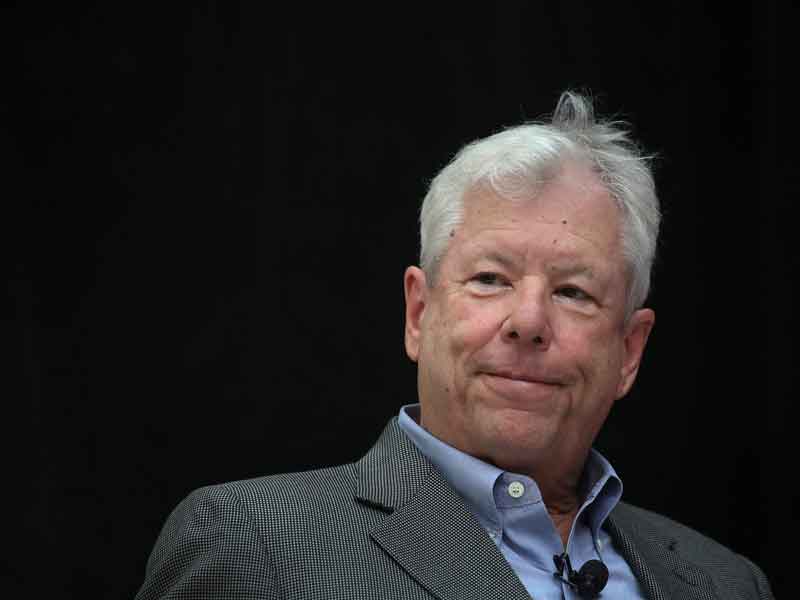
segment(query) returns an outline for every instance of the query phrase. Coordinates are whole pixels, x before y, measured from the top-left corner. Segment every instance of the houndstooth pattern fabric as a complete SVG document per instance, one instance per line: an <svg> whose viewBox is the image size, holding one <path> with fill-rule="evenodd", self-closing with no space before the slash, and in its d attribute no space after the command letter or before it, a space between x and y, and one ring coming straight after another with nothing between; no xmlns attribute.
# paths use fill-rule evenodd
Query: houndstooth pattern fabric
<svg viewBox="0 0 800 600"><path fill-rule="evenodd" d="M136 600L167 598L200 600L213 599L361 599L522 600L531 597L462 499L404 435L393 418L374 447L357 463L322 470L272 476L202 488L189 495L170 515L148 560L146 578ZM609 532L652 600L725 600L773 598L765 578L756 566L695 532L652 513L620 503L609 520Z"/></svg>

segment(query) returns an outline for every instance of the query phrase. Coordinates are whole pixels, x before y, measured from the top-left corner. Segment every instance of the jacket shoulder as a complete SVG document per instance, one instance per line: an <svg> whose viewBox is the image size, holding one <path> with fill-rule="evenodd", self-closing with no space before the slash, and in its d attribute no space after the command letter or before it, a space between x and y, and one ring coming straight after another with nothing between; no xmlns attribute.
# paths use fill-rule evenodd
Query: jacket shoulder
<svg viewBox="0 0 800 600"><path fill-rule="evenodd" d="M660 533L665 538L673 538L681 542L685 541L695 544L700 544L704 551L712 550L733 556L733 552L718 542L690 527L661 514L620 501L612 513L617 520L623 521L640 530Z"/></svg>
<svg viewBox="0 0 800 600"><path fill-rule="evenodd" d="M166 520L148 561L145 581L137 596L137 600L171 597L206 599L225 597L284 597L281 587L281 575L275 567L277 558L289 551L292 541L313 544L312 532L322 529L341 508L349 494L352 503L353 464L312 471L275 475L202 487L193 491L178 504Z"/></svg>
<svg viewBox="0 0 800 600"><path fill-rule="evenodd" d="M193 494L220 494L235 497L245 508L261 508L264 503L290 506L298 506L302 509L314 504L328 504L352 497L355 481L355 464L349 463L343 465L300 472L277 474L207 486L196 490Z"/></svg>
<svg viewBox="0 0 800 600"><path fill-rule="evenodd" d="M351 463L338 466L301 472L279 474L206 486L193 491L183 503L209 503L215 506L217 511L236 513L248 520L261 535L269 536L282 535L296 535L309 528L314 529L320 521L334 519L336 515L350 512L355 502L354 493L356 482L355 465Z"/></svg>
<svg viewBox="0 0 800 600"><path fill-rule="evenodd" d="M694 529L661 514L625 503L621 501L612 513L612 518L618 526L634 536L639 543L646 543L675 552L710 575L722 589L736 581L742 582L746 581L757 589L757 598L773 598L768 581L761 569L750 560L704 534Z"/></svg>

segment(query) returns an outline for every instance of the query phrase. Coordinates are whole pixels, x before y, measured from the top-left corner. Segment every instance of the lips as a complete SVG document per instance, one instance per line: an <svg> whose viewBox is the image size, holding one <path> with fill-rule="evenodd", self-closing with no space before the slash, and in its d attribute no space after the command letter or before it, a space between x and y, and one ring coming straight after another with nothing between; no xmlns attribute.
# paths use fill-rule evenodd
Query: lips
<svg viewBox="0 0 800 600"><path fill-rule="evenodd" d="M490 370L482 371L482 373L491 377L501 378L513 381L524 382L543 385L558 386L563 386L564 382L560 379L547 375L535 373L537 374L501 369L499 370Z"/></svg>
<svg viewBox="0 0 800 600"><path fill-rule="evenodd" d="M561 398L564 384L552 377L539 374L523 373L512 371L504 371L492 370L490 371L482 371L479 375L483 384L495 399L500 399L500 405L523 409L538 405L542 402L548 402Z"/></svg>

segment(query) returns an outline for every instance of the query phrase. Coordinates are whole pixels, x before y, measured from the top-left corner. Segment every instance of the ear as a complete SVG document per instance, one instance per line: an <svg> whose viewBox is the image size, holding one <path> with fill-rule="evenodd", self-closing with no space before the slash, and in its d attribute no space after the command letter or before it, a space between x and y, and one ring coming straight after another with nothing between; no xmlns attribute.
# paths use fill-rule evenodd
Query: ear
<svg viewBox="0 0 800 600"><path fill-rule="evenodd" d="M623 345L623 358L620 382L618 388L618 398L622 397L629 391L635 380L647 341L655 321L655 312L650 309L639 309L633 313L625 326Z"/></svg>
<svg viewBox="0 0 800 600"><path fill-rule="evenodd" d="M421 323L427 301L427 287L425 273L419 267L411 266L406 269L404 277L405 307L405 342L406 352L413 362L417 361L419 354Z"/></svg>

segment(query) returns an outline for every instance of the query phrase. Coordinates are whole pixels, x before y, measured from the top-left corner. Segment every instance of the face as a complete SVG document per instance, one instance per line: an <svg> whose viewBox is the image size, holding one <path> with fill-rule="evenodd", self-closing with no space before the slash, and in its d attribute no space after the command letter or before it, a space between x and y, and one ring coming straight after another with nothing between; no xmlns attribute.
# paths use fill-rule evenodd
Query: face
<svg viewBox="0 0 800 600"><path fill-rule="evenodd" d="M624 395L633 383L655 314L649 309L638 310L626 320L627 273L621 252L618 207L589 169L568 164L557 179L545 187L535 199L519 202L500 198L482 189L466 195L464 222L451 236L449 247L441 261L435 285L428 287L423 271L413 266L405 272L407 353L418 365L422 425L445 442L502 468L524 473L536 469L537 464L563 464L566 460L581 464L615 400Z"/></svg>

